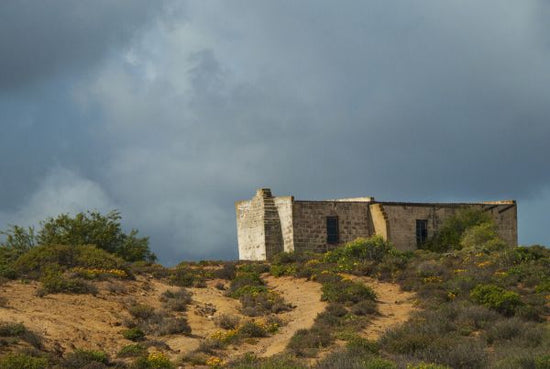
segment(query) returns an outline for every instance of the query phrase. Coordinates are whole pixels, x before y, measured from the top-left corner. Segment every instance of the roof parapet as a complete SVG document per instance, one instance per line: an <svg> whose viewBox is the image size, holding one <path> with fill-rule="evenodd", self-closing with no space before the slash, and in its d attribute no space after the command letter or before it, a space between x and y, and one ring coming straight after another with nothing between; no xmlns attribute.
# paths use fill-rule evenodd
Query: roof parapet
<svg viewBox="0 0 550 369"><path fill-rule="evenodd" d="M365 196L367 197L363 197L345 198L338 199L324 200L327 201L348 202L374 202L375 200L375 198L371 196Z"/></svg>

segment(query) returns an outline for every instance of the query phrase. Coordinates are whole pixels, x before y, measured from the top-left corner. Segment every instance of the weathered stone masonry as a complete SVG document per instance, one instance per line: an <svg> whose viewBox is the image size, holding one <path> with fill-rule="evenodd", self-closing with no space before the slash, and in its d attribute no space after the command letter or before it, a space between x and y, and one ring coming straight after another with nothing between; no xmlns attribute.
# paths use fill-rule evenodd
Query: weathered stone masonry
<svg viewBox="0 0 550 369"><path fill-rule="evenodd" d="M419 242L435 233L445 220L461 208L470 207L478 208L489 213L494 219L499 236L510 245L517 245L517 206L515 201L505 201L474 203L424 203L378 202L371 197L318 201L298 201L291 196L273 197L269 189L259 189L251 200L236 202L236 207L239 254L240 260L265 260L280 252L303 251L307 250L321 252L329 250L343 243L362 237L368 237L376 234L391 242L400 250L414 250Z"/></svg>

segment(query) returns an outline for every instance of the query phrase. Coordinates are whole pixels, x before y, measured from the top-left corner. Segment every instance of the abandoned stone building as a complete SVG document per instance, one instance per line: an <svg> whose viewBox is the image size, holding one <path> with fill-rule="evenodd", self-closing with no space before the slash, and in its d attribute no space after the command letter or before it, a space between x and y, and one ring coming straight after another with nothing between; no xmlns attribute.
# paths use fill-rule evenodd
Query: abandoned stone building
<svg viewBox="0 0 550 369"><path fill-rule="evenodd" d="M490 214L495 222L498 235L510 245L517 245L517 206L514 200L473 203L416 203L375 201L374 197L367 197L319 201L309 201L295 200L293 196L273 197L269 188L258 189L255 196L250 200L235 202L236 209L239 255L240 260L268 260L278 252L307 251L323 252L360 237L368 237L378 235L391 242L400 250L413 250L435 233L445 220L461 208L472 207L480 209Z"/></svg>

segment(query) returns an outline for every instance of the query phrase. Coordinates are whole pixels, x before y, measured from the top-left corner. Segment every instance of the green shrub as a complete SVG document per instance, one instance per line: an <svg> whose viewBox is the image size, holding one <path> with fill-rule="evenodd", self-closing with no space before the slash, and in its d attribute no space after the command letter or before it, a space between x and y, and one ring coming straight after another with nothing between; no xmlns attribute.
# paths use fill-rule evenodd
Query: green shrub
<svg viewBox="0 0 550 369"><path fill-rule="evenodd" d="M376 261L380 262L385 256L398 253L392 244L385 240L380 236L373 236L369 238L359 238L356 240L348 243L326 254L324 258L325 262L337 263L340 268L347 270L354 270L354 263L358 261Z"/></svg>
<svg viewBox="0 0 550 369"><path fill-rule="evenodd" d="M145 335L145 333L140 329L136 327L135 328L131 328L123 331L122 333L123 337L129 340L134 341L140 341L144 339Z"/></svg>
<svg viewBox="0 0 550 369"><path fill-rule="evenodd" d="M407 365L407 369L453 369L448 366L431 363L420 363L418 364L411 364Z"/></svg>
<svg viewBox="0 0 550 369"><path fill-rule="evenodd" d="M286 356L277 356L266 358L258 358L252 354L246 354L241 358L223 367L227 367L233 369L307 369L307 367L303 364L293 358Z"/></svg>
<svg viewBox="0 0 550 369"><path fill-rule="evenodd" d="M257 286L246 286L248 287L243 287L237 291L240 296L239 300L241 304L241 310L243 314L251 317L269 314L272 313L276 314L282 312L291 310L292 306L284 301L282 297L275 292L267 290L266 291L263 285L259 291Z"/></svg>
<svg viewBox="0 0 550 369"><path fill-rule="evenodd" d="M498 286L490 284L480 284L474 288L470 294L472 300L506 315L513 315L518 307L523 305L519 295L514 292L505 290Z"/></svg>
<svg viewBox="0 0 550 369"><path fill-rule="evenodd" d="M459 209L454 215L446 219L435 236L420 247L422 248L437 252L447 251L453 249L460 249L461 247L460 242L464 233L468 228L487 223L491 224L493 221L489 214L480 209L472 208Z"/></svg>
<svg viewBox="0 0 550 369"><path fill-rule="evenodd" d="M381 347L391 353L409 356L417 360L447 365L453 368L468 369L478 369L485 368L488 360L484 342L480 340L461 337L455 333L456 328L453 323L448 321L450 316L445 311L435 312L426 311L422 313L402 326L388 331L382 337L380 343Z"/></svg>
<svg viewBox="0 0 550 369"><path fill-rule="evenodd" d="M500 250L506 248L507 244L498 236L494 222L486 222L469 227L463 233L460 240L460 245L463 250L476 250L491 251Z"/></svg>
<svg viewBox="0 0 550 369"><path fill-rule="evenodd" d="M423 278L436 277L440 277L445 276L448 272L448 268L442 264L439 260L435 260L427 260L419 262L416 266L416 276Z"/></svg>
<svg viewBox="0 0 550 369"><path fill-rule="evenodd" d="M270 264L264 262L260 262L249 261L245 262L242 262L237 268L237 275L242 274L246 274L250 273L253 274L257 274L258 276L263 273L269 272L270 266Z"/></svg>
<svg viewBox="0 0 550 369"><path fill-rule="evenodd" d="M0 336L3 337L18 337L23 335L27 330L25 326L21 323L0 323Z"/></svg>
<svg viewBox="0 0 550 369"><path fill-rule="evenodd" d="M488 327L493 325L495 321L499 320L501 317L499 314L492 310L490 310L486 307L481 305L464 305L466 306L461 306L456 317L457 326L458 325L464 329L465 328L471 331L476 330L485 329Z"/></svg>
<svg viewBox="0 0 550 369"><path fill-rule="evenodd" d="M550 258L550 251L547 247L538 245L533 245L531 246L519 246L513 249L513 252L509 256L513 264L516 264L528 262L535 261L546 258L546 259Z"/></svg>
<svg viewBox="0 0 550 369"><path fill-rule="evenodd" d="M161 296L161 302L163 302L163 307L168 310L182 312L187 310L187 306L192 302L192 294L188 291L183 288L178 289L180 290L174 291L169 290L164 292Z"/></svg>
<svg viewBox="0 0 550 369"><path fill-rule="evenodd" d="M378 342L369 340L358 336L352 338L347 342L346 347L347 351L351 354L369 355L373 354L377 355L379 352L380 346L379 348Z"/></svg>
<svg viewBox="0 0 550 369"><path fill-rule="evenodd" d="M52 265L47 269L46 269L40 279L41 287L37 292L39 296L43 296L47 294L58 293L81 294L91 294L96 295L98 292L97 288L92 284L81 279L77 278L70 278L64 275L58 267Z"/></svg>
<svg viewBox="0 0 550 369"><path fill-rule="evenodd" d="M151 328L150 330L161 336L166 335L176 334L180 334L189 335L191 332L191 328L187 320L187 318L183 317L177 317L171 318L163 319L159 325L158 323L158 328Z"/></svg>
<svg viewBox="0 0 550 369"><path fill-rule="evenodd" d="M273 264L270 268L270 274L276 277L287 276L291 276L295 275L297 270L297 266L295 265L280 265Z"/></svg>
<svg viewBox="0 0 550 369"><path fill-rule="evenodd" d="M133 369L173 369L175 366L164 354L157 352L149 354L147 357L138 358L131 367Z"/></svg>
<svg viewBox="0 0 550 369"><path fill-rule="evenodd" d="M262 285L245 285L228 294L230 295L228 296L235 298L240 298L243 296L251 296L260 294L265 293L269 292L268 291L267 287Z"/></svg>
<svg viewBox="0 0 550 369"><path fill-rule="evenodd" d="M236 277L231 281L229 289L229 296L234 298L238 298L244 293L250 293L246 291L254 292L254 290L259 291L266 291L265 284L258 273L254 272L238 272Z"/></svg>
<svg viewBox="0 0 550 369"><path fill-rule="evenodd" d="M371 359L367 359L364 363L364 367L362 368L369 369L397 369L397 366L393 363L387 360L380 358L373 358Z"/></svg>
<svg viewBox="0 0 550 369"><path fill-rule="evenodd" d="M378 311L377 305L375 301L369 300L364 300L354 304L351 308L351 312L356 315L362 316L365 315L369 315L376 314Z"/></svg>
<svg viewBox="0 0 550 369"><path fill-rule="evenodd" d="M366 355L363 353L355 353L343 350L339 350L330 354L320 361L312 368L317 369L331 369L335 368L342 369L397 369L396 365L390 361L370 355Z"/></svg>
<svg viewBox="0 0 550 369"><path fill-rule="evenodd" d="M542 281L536 286L535 291L537 293L545 293L550 292L550 280L545 280L547 281Z"/></svg>
<svg viewBox="0 0 550 369"><path fill-rule="evenodd" d="M128 308L129 313L136 319L141 320L145 320L151 317L154 313L155 312L153 307L148 305L137 303L131 304Z"/></svg>
<svg viewBox="0 0 550 369"><path fill-rule="evenodd" d="M240 320L241 319L237 316L226 314L222 314L215 319L215 322L218 327L228 330L235 329L239 326Z"/></svg>
<svg viewBox="0 0 550 369"><path fill-rule="evenodd" d="M311 357L315 355L318 349L327 347L335 341L330 328L318 326L314 326L310 329L301 329L295 332L295 333L291 338L287 347L297 355L307 357Z"/></svg>
<svg viewBox="0 0 550 369"><path fill-rule="evenodd" d="M324 283L322 287L322 300L324 301L340 303L356 303L363 300L376 300L376 294L371 288L359 283L348 280L339 280L341 281L330 283Z"/></svg>
<svg viewBox="0 0 550 369"><path fill-rule="evenodd" d="M146 347L141 344L132 344L124 346L118 353L117 356L122 358L131 357L136 357L143 356L147 351Z"/></svg>
<svg viewBox="0 0 550 369"><path fill-rule="evenodd" d="M497 322L487 329L487 342L490 344L497 344L503 341L513 341L514 346L519 347L530 348L539 346L543 342L545 334L544 328L537 324L532 322L527 322L514 317L515 318L505 319Z"/></svg>
<svg viewBox="0 0 550 369"><path fill-rule="evenodd" d="M2 322L0 325L0 337L18 338L25 341L35 348L39 349L42 348L42 338L35 333L29 330L21 323L10 323Z"/></svg>
<svg viewBox="0 0 550 369"><path fill-rule="evenodd" d="M535 358L535 369L550 369L550 355L548 354L546 355L545 355Z"/></svg>
<svg viewBox="0 0 550 369"><path fill-rule="evenodd" d="M336 317L342 317L344 316L349 312L343 304L335 303L331 303L326 307L325 311L326 313Z"/></svg>
<svg viewBox="0 0 550 369"><path fill-rule="evenodd" d="M22 353L16 354L8 354L0 358L0 368L5 369L46 369L48 366L48 360L45 358L34 357Z"/></svg>
<svg viewBox="0 0 550 369"><path fill-rule="evenodd" d="M265 328L261 325L253 321L246 321L238 330L238 334L242 337L257 338L261 337L265 337L267 336L267 332Z"/></svg>
<svg viewBox="0 0 550 369"><path fill-rule="evenodd" d="M417 352L415 356L422 360L447 365L452 368L463 369L483 369L487 367L488 357L484 346L477 341L465 339L460 339L451 337L443 338L438 337L434 341L427 349Z"/></svg>
<svg viewBox="0 0 550 369"><path fill-rule="evenodd" d="M204 273L201 268L197 269L193 268L187 263L181 263L171 271L170 282L174 285L181 287L205 287L205 278Z"/></svg>
<svg viewBox="0 0 550 369"><path fill-rule="evenodd" d="M67 214L62 214L54 218L49 218L41 223L41 228L37 233L37 243L43 245L94 245L98 248L120 257L131 262L142 260L149 261L154 261L157 257L150 251L147 237L137 238L138 230L132 230L128 233L124 233L122 230L120 213L116 210L103 215L96 211L81 212L72 217Z"/></svg>
<svg viewBox="0 0 550 369"><path fill-rule="evenodd" d="M68 368L75 369L79 369L84 367L92 363L97 363L108 364L108 358L107 354L101 351L86 350L78 349L73 352L68 354L63 364Z"/></svg>
<svg viewBox="0 0 550 369"><path fill-rule="evenodd" d="M235 278L236 276L236 267L235 263L231 262L224 262L221 268L214 271L214 277L227 280L231 280Z"/></svg>
<svg viewBox="0 0 550 369"><path fill-rule="evenodd" d="M0 278L13 279L17 278L18 274L14 267L14 263L17 259L22 253L4 246L0 244Z"/></svg>
<svg viewBox="0 0 550 369"><path fill-rule="evenodd" d="M84 268L98 268L107 270L112 269L120 269L125 271L124 261L116 256L111 254L92 245L81 245L77 246L65 245L43 245L35 247L26 253L20 256L14 263L14 267L17 272L30 278L38 278L48 269L54 267L62 271L77 267Z"/></svg>
<svg viewBox="0 0 550 369"><path fill-rule="evenodd" d="M325 270L321 271L323 272L317 273L315 274L313 279L317 282L322 284L337 283L339 282L344 278L338 274Z"/></svg>
<svg viewBox="0 0 550 369"><path fill-rule="evenodd" d="M136 261L129 265L132 272L136 274L149 274L155 278L160 279L166 278L171 275L171 271L167 268L159 264L143 261Z"/></svg>

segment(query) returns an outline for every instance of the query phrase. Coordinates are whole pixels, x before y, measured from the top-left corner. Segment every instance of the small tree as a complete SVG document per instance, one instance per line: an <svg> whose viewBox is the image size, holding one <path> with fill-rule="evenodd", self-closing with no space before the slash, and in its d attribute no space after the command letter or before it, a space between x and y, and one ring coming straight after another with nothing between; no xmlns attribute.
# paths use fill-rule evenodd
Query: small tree
<svg viewBox="0 0 550 369"><path fill-rule="evenodd" d="M67 214L62 214L54 218L53 217L41 222L41 228L37 235L37 243L44 245L60 244L61 245L86 245L92 244L99 248L114 254L128 261L152 261L156 260L156 256L150 251L148 237L137 237L138 231L134 229L127 234L123 232L120 221L121 217L119 212L115 210L103 215L96 211L81 212L72 217Z"/></svg>
<svg viewBox="0 0 550 369"><path fill-rule="evenodd" d="M115 210L103 215L96 211L80 212L73 217L68 214L64 214L49 218L41 222L37 233L33 227L24 227L12 225L5 231L0 231L0 235L4 235L4 240L0 245L0 275L3 267L13 262L20 256L38 245L94 245L99 248L116 255L127 261L156 261L156 256L149 250L149 237L138 237L138 231L133 229L128 233L123 232L120 221L121 217L119 212Z"/></svg>
<svg viewBox="0 0 550 369"><path fill-rule="evenodd" d="M26 228L15 225L10 225L6 231L0 231L0 235L4 236L4 240L0 245L0 276L10 278L15 278L16 274L13 268L13 262L36 245L36 240L35 234L33 226Z"/></svg>
<svg viewBox="0 0 550 369"><path fill-rule="evenodd" d="M422 245L422 248L428 249L432 251L444 251L461 248L461 240L466 230L472 227L484 224L494 225L494 222L490 215L482 210L471 207L467 208L461 209L452 216L446 219L441 227L431 240Z"/></svg>
<svg viewBox="0 0 550 369"><path fill-rule="evenodd" d="M0 231L0 235L4 235L5 239L1 246L14 251L15 252L21 254L29 250L36 245L36 239L34 229L33 227L27 227L27 228L15 225L10 225L6 231Z"/></svg>
<svg viewBox="0 0 550 369"><path fill-rule="evenodd" d="M475 250L495 251L506 247L506 243L501 239L499 237L496 231L494 223L486 222L475 226L470 227L463 232L460 243L461 249Z"/></svg>

